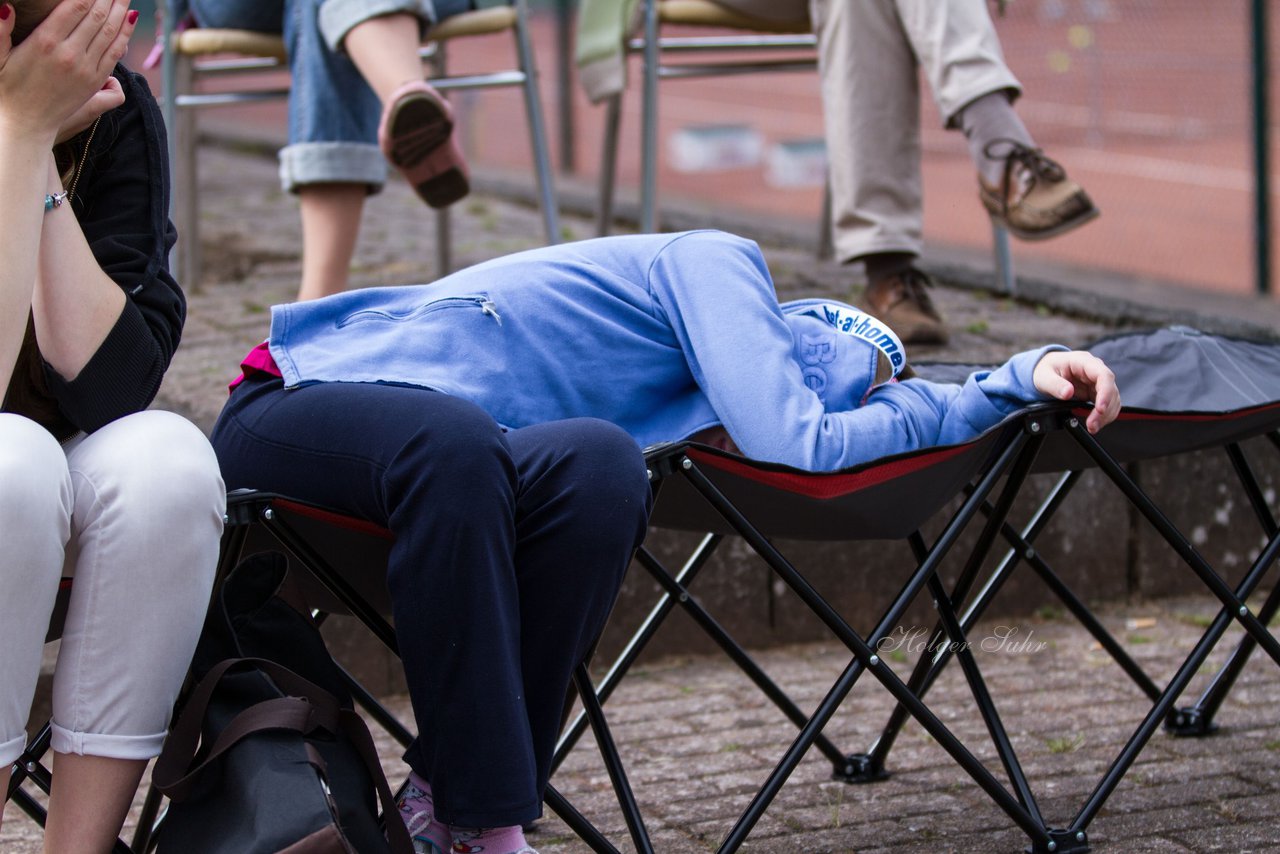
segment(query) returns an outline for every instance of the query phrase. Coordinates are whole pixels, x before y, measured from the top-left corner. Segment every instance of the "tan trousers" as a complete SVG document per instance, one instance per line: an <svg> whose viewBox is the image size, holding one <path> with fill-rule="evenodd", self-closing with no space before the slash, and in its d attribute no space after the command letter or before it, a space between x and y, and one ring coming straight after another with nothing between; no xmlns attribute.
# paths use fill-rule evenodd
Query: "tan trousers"
<svg viewBox="0 0 1280 854"><path fill-rule="evenodd" d="M715 0L722 5L750 15L777 20L796 20L807 7L818 41L825 128L833 203L833 236L837 257L844 262L877 252L907 252L918 255L923 248L919 68L923 69L939 111L949 128L964 106L984 95L1003 90L1019 95L1022 87L1006 65L985 0Z"/></svg>

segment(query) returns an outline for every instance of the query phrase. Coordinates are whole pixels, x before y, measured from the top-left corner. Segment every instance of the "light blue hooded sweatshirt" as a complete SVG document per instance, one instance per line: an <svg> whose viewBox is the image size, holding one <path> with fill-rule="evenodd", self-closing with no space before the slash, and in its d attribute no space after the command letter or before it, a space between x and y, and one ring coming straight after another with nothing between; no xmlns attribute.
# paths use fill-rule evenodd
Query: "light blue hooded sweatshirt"
<svg viewBox="0 0 1280 854"><path fill-rule="evenodd" d="M874 386L881 353L899 369L905 354L856 308L812 299L779 305L761 251L752 241L714 230L683 233L609 237L537 249L478 264L426 285L354 290L322 300L274 306L269 347L288 387L315 382L380 382L426 387L475 402L504 426L513 428L586 415L615 422L643 446L687 438L705 428L721 424L747 457L810 470L837 470L894 453L969 440L1028 402L1044 399L1034 388L1031 373L1045 349L1019 354L997 370L972 374L962 387L914 379Z"/></svg>

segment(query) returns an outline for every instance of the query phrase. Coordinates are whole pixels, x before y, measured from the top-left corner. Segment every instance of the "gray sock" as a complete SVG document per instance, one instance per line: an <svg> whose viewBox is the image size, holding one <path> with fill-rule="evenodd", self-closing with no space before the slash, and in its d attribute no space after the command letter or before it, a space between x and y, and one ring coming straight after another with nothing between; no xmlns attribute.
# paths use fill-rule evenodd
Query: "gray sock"
<svg viewBox="0 0 1280 854"><path fill-rule="evenodd" d="M998 186L1002 180L1004 165L1004 158L990 158L985 153L986 146L997 140L1006 139L1034 148L1035 143L1018 115L1005 91L997 91L976 99L963 108L956 120L966 137L972 159L981 176L989 185Z"/></svg>

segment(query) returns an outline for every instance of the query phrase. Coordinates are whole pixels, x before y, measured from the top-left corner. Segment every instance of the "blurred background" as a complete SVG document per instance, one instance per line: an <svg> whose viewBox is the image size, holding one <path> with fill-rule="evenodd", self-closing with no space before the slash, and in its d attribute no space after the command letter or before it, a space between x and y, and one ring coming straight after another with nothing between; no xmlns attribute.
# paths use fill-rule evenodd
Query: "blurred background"
<svg viewBox="0 0 1280 854"><path fill-rule="evenodd" d="M1269 224L1269 193L1261 193L1274 146L1265 138L1273 93L1264 61L1277 25L1266 0L1013 0L996 22L1009 64L1025 86L1019 111L1041 146L1090 192L1103 217L1070 235L1039 244L1014 243L1015 270L1021 275L1103 275L1241 295L1276 292L1268 258L1278 230ZM822 119L817 77L812 71L667 81L660 88L659 205L693 215L710 208L749 212L799 229L812 228L816 247L823 199ZM577 5L571 0L532 0L535 47L553 151L563 187L592 193L599 166L604 107L589 104L573 72L572 48ZM992 236L977 200L976 179L960 134L943 130L926 91L925 134L926 259L947 256L989 270ZM475 171L531 181L522 107L514 89L458 95L464 144ZM639 177L639 60L633 59L623 110L619 164L620 199L635 199ZM203 111L203 133L247 131L283 137L282 103ZM507 37L470 39L449 54L449 71L491 67L511 52ZM134 51L145 54L151 40L140 31ZM150 21L154 1L135 2ZM1254 24L1270 17L1265 33Z"/></svg>

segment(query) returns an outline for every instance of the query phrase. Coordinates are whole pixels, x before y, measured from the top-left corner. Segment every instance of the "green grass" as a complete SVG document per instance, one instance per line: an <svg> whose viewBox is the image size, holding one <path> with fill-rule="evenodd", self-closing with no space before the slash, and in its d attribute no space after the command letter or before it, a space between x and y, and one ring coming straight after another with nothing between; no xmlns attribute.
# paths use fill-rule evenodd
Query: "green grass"
<svg viewBox="0 0 1280 854"><path fill-rule="evenodd" d="M1050 752L1054 754L1062 754L1075 752L1084 744L1085 738L1083 734L1074 734L1069 736L1065 736L1046 739L1046 745Z"/></svg>

